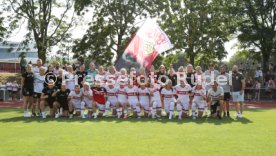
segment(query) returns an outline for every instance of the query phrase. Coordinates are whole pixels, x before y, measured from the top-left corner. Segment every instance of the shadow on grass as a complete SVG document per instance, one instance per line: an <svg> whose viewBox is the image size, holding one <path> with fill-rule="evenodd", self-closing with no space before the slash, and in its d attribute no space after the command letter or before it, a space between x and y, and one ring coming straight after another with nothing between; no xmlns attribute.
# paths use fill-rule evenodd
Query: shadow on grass
<svg viewBox="0 0 276 156"><path fill-rule="evenodd" d="M35 122L39 123L54 122L65 122L70 123L75 122L84 123L88 122L97 123L105 122L122 123L126 122L137 123L160 123L164 124L169 123L183 124L187 123L206 124L222 125L227 124L236 123L249 124L254 122L247 118L238 119L230 118L226 118L226 117L220 120L221 119L213 118L208 118L206 117L194 119L190 118L185 118L181 120L178 120L177 117L171 120L170 121L167 117L163 117L158 119L144 118L138 119L130 117L131 118L125 119L120 119L109 117L110 118L101 117L103 118L91 119L81 119L80 117L76 117L72 119L65 118L61 118L57 119L49 117L45 119L42 119L38 117L27 118L21 117L22 113L20 109L16 109L4 108L0 109L0 112L9 112L21 114L18 116L8 118L4 118L0 119L0 123L7 123L18 122L31 123Z"/></svg>

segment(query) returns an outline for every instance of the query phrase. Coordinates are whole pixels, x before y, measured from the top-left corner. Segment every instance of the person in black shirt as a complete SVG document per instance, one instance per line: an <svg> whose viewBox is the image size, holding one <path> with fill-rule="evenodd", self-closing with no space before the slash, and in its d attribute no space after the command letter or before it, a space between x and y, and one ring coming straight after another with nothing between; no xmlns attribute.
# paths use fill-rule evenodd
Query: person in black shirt
<svg viewBox="0 0 276 156"><path fill-rule="evenodd" d="M56 82L57 78L57 77L54 73L54 68L51 64L50 66L49 64L48 69L45 74L45 84L46 82L45 87L46 88L49 81L52 80L55 82Z"/></svg>
<svg viewBox="0 0 276 156"><path fill-rule="evenodd" d="M173 87L177 85L177 75L176 75L174 70L173 69L169 69L168 73L169 71L169 74L167 75L170 80L171 80L172 84Z"/></svg>
<svg viewBox="0 0 276 156"><path fill-rule="evenodd" d="M55 82L55 85L60 91L63 81L67 80L66 79L66 75L65 75L63 70L59 70L58 75Z"/></svg>
<svg viewBox="0 0 276 156"><path fill-rule="evenodd" d="M56 97L56 101L54 103L54 108L56 109L60 108L60 114L57 112L56 117L57 119L61 113L63 116L68 117L69 115L69 105L68 107L69 102L68 97L70 93L70 90L66 88L66 84L64 83L62 83L61 86L61 90L57 91L54 95Z"/></svg>
<svg viewBox="0 0 276 156"><path fill-rule="evenodd" d="M22 74L21 85L23 98L24 102L23 105L24 113L24 117L31 117L30 113L28 112L28 108L32 106L34 90L34 74L32 70L32 65L30 64L27 65L27 70L26 72Z"/></svg>
<svg viewBox="0 0 276 156"><path fill-rule="evenodd" d="M54 112L56 112L56 110L54 110L53 105L53 104L56 99L56 97L52 95L56 95L55 94L58 90L56 86L54 86L54 82L53 80L49 80L48 85L48 87L44 88L42 92L40 106L42 113L42 118L46 118L45 107L47 104L50 108L50 116L52 117L54 116Z"/></svg>
<svg viewBox="0 0 276 156"><path fill-rule="evenodd" d="M159 84L161 82L164 83L166 82L167 75L166 77L166 69L164 65L160 65L159 70L157 73L157 80ZM163 88L165 85L166 84L161 84L161 88Z"/></svg>
<svg viewBox="0 0 276 156"><path fill-rule="evenodd" d="M186 82L192 87L194 87L195 79L194 75L195 75L193 68L193 67L190 63L187 67L187 73L185 74L187 74L186 78Z"/></svg>
<svg viewBox="0 0 276 156"><path fill-rule="evenodd" d="M87 72L85 71L85 67L86 66L82 65L80 66L80 70L76 72L76 74L78 77L78 83L82 89L84 79L87 75Z"/></svg>

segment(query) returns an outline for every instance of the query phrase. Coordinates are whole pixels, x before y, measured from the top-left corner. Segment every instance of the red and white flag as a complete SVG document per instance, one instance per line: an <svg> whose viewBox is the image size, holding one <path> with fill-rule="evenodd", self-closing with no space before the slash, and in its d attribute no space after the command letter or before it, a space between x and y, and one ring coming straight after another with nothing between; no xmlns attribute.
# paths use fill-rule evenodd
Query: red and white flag
<svg viewBox="0 0 276 156"><path fill-rule="evenodd" d="M153 61L158 55L158 54L173 48L173 46L170 41L168 37L165 33L154 20L150 19L147 19L143 25L140 28L127 47L124 52L130 55L139 63L145 67L149 70Z"/></svg>

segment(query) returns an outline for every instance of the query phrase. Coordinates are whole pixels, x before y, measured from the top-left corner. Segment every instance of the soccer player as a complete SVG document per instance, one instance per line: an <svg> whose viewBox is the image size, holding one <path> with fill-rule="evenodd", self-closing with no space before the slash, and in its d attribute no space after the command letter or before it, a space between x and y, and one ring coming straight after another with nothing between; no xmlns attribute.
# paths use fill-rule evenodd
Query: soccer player
<svg viewBox="0 0 276 156"><path fill-rule="evenodd" d="M23 99L23 105L24 113L24 117L31 117L31 116L28 110L29 107L32 106L33 101L34 87L34 74L32 70L32 65L28 63L26 72L22 74L21 84Z"/></svg>
<svg viewBox="0 0 276 156"><path fill-rule="evenodd" d="M157 118L161 117L162 107L161 99L159 89L160 91L160 85L155 83L151 83L150 86L150 88L148 88L150 92L150 103L152 106L152 112L151 110L152 118L158 117Z"/></svg>
<svg viewBox="0 0 276 156"><path fill-rule="evenodd" d="M53 117L54 117L54 112L58 111L57 110L53 108L53 104L55 100L55 98L54 93L58 91L57 87L55 87L54 82L53 80L49 80L48 85L48 87L44 88L42 91L41 99L40 103L40 107L43 120L44 119L46 118L45 106L48 105L50 109L50 116Z"/></svg>
<svg viewBox="0 0 276 156"><path fill-rule="evenodd" d="M35 74L39 74L40 72L40 68L41 68L43 64L41 59L38 59L36 65L37 66L33 68L34 75Z"/></svg>
<svg viewBox="0 0 276 156"><path fill-rule="evenodd" d="M217 82L221 82L218 84L223 88L224 94L224 103L223 108L224 112L223 116L225 117L227 115L227 117L230 117L229 108L229 102L231 97L230 92L229 78L229 74L227 72L226 74L225 66L221 66L220 69L220 73L217 78ZM223 80L223 81L220 81L220 79ZM227 81L225 83L224 79L225 80ZM227 114L226 113L227 111Z"/></svg>
<svg viewBox="0 0 276 156"><path fill-rule="evenodd" d="M35 73L34 76L34 104L32 110L32 116L36 116L35 110L36 112L36 106L39 112L39 116L41 112L40 107L40 100L42 92L42 90L46 87L48 87L45 84L45 71L46 71L45 67L41 66L39 70L39 73Z"/></svg>
<svg viewBox="0 0 276 156"><path fill-rule="evenodd" d="M74 90L71 91L68 98L69 98L70 102L69 103L69 118L73 118L73 113L75 109L76 113L75 115L78 116L81 114L81 108L84 108L84 103L82 103L82 100L83 94L80 89L80 86L78 85L76 85Z"/></svg>
<svg viewBox="0 0 276 156"><path fill-rule="evenodd" d="M107 73L105 71L103 66L99 66L97 75L95 76L95 80L98 81L100 81L100 83L106 83L107 78L106 80Z"/></svg>
<svg viewBox="0 0 276 156"><path fill-rule="evenodd" d="M127 97L126 93L125 86L126 85L124 80L122 79L119 84L118 91L117 90L117 95L118 101L116 106L117 116L119 119L122 115L122 112L123 108L126 104L127 101Z"/></svg>
<svg viewBox="0 0 276 156"><path fill-rule="evenodd" d="M197 81L196 85L192 88L192 91L191 96L193 96L192 103L192 114L194 120L197 117L202 117L203 115L206 104L206 90L203 88L202 83L201 81ZM196 113L196 108L198 109L198 113Z"/></svg>
<svg viewBox="0 0 276 156"><path fill-rule="evenodd" d="M84 106L86 105L88 109L88 118L91 118L92 114L93 97L93 93L88 82L85 82L83 85L83 89L82 87L81 91L83 95L83 100L81 106L82 106L81 108L81 112L82 118L85 118L84 110Z"/></svg>
<svg viewBox="0 0 276 156"><path fill-rule="evenodd" d="M66 82L67 88L71 91L73 91L75 88L76 83L75 76L73 69L73 68L70 64L67 68L66 78Z"/></svg>
<svg viewBox="0 0 276 156"><path fill-rule="evenodd" d="M79 84L82 89L83 85L86 75L87 77L87 72L85 70L85 65L81 65L80 68L80 70L76 72L76 74L78 78L78 86Z"/></svg>
<svg viewBox="0 0 276 156"><path fill-rule="evenodd" d="M58 75L56 80L55 85L60 91L61 87L62 84L64 80L65 82L65 77L66 79L65 75L62 74L64 74L64 70L59 70Z"/></svg>
<svg viewBox="0 0 276 156"><path fill-rule="evenodd" d="M138 92L138 88L137 87L132 84L134 83L129 82L129 84L125 89L127 97L127 101L124 106L124 118L127 118L128 116L129 111L127 110L132 110L132 111L135 117L136 115L140 116L140 112L139 111L137 115L136 108L137 108L139 104L137 92Z"/></svg>
<svg viewBox="0 0 276 156"><path fill-rule="evenodd" d="M112 110L112 115L116 115L116 105L118 101L117 97L117 93L118 89L119 88L115 87L115 81L113 80L108 80L107 85L105 87L107 94L107 100L105 106L106 106L105 109L105 116L108 117L110 109L111 107L113 111Z"/></svg>
<svg viewBox="0 0 276 156"><path fill-rule="evenodd" d="M207 100L209 104L211 107L211 116L214 117L219 117L217 118L221 119L221 115L223 110L223 106L224 92L222 87L218 86L218 83L215 81L214 80L211 84L212 86L213 87L209 89L207 96ZM218 108L219 106L219 110Z"/></svg>
<svg viewBox="0 0 276 156"><path fill-rule="evenodd" d="M101 117L102 117L104 112L105 112L106 95L106 89L103 87L101 87L101 81L97 80L95 83L95 87L92 87L93 97L94 101L93 106L93 112L94 118ZM99 114L97 114L97 108L99 112Z"/></svg>
<svg viewBox="0 0 276 156"><path fill-rule="evenodd" d="M183 79L180 80L180 85L178 85L175 87L176 95L178 96L177 103L178 119L181 120L182 118L182 109L184 113L185 118L186 117L190 116L189 115L189 110L190 100L191 102L190 96L192 89L190 85L185 83L185 80Z"/></svg>
<svg viewBox="0 0 276 156"><path fill-rule="evenodd" d="M57 91L54 95L56 97L56 101L54 103L54 107L55 109L59 108L60 110L60 112L56 112L56 116L54 117L58 118L61 115L65 117L69 117L69 102L68 98L70 93L70 90L66 88L66 84L64 83L61 84L61 89Z"/></svg>
<svg viewBox="0 0 276 156"><path fill-rule="evenodd" d="M148 89L146 88L147 84L146 82L141 82L140 84L140 88L138 89L139 99L139 103L144 112L144 117L149 117L150 109L149 103L150 103L149 95L150 93Z"/></svg>
<svg viewBox="0 0 276 156"><path fill-rule="evenodd" d="M169 80L165 86L161 91L161 95L164 99L164 109L167 114L168 116L169 114L169 119L172 119L174 115L175 100L175 92L173 88L172 87L172 82Z"/></svg>
<svg viewBox="0 0 276 156"><path fill-rule="evenodd" d="M94 86L94 83L95 77L98 73L98 70L97 70L95 65L92 61L89 66L89 69L87 71L87 76L85 78L85 82L88 82L90 86Z"/></svg>
<svg viewBox="0 0 276 156"><path fill-rule="evenodd" d="M243 112L243 107L244 97L245 81L244 77L238 70L238 66L234 65L232 69L233 74L232 75L232 94L233 102L235 103L236 111L236 116L240 118L244 117L243 116L242 114Z"/></svg>

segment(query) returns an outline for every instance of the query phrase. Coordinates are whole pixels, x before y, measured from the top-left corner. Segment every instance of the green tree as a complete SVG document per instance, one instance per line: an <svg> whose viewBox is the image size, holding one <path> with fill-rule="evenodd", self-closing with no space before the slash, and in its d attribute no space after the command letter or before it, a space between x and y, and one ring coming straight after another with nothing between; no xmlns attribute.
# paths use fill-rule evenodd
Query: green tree
<svg viewBox="0 0 276 156"><path fill-rule="evenodd" d="M235 14L242 16L242 19L238 25L238 30L240 33L238 38L242 45L243 49L249 49L255 52L260 52L259 58L262 59L262 65L264 70L267 71L269 64L269 60L273 53L276 54L276 4L275 0L235 0L236 8Z"/></svg>
<svg viewBox="0 0 276 156"><path fill-rule="evenodd" d="M75 42L75 46L73 50L75 58L80 56L85 57L92 59L98 63L103 63L112 64L112 58L115 57L115 64L121 57L125 48L130 41L132 37L137 30L138 24L141 24L146 17L155 15L161 1L155 0L150 1L142 0L94 0L86 1L78 0L75 5L76 11L80 14L85 14L86 8L93 8L93 16L90 23L90 26L82 39ZM141 19L140 23L137 19Z"/></svg>
<svg viewBox="0 0 276 156"><path fill-rule="evenodd" d="M211 56L210 60L220 60L225 57L227 53L224 48L224 43L228 41L228 37L234 29L231 29L232 23L231 25L232 18L227 18L226 9L225 4L226 6L227 1L215 0L210 1L208 0L175 0L173 1L167 0L167 7L161 15L161 19L162 27L172 41L175 50L185 52L189 58L189 62L194 65L197 57L200 55L203 59L207 58Z"/></svg>
<svg viewBox="0 0 276 156"><path fill-rule="evenodd" d="M7 18L10 24L9 29L10 34L14 29L21 27L24 22L27 21L27 31L25 37L26 39L22 42L25 44L32 40L34 40L36 44L36 48L38 49L38 57L45 61L46 59L47 53L52 46L56 45L66 38L70 38L70 34L68 32L72 25L74 20L74 11L69 11L74 9L74 0L66 0L61 2L56 0L6 0L1 3L4 7L4 11L11 12ZM54 15L53 9L60 13L60 15Z"/></svg>

